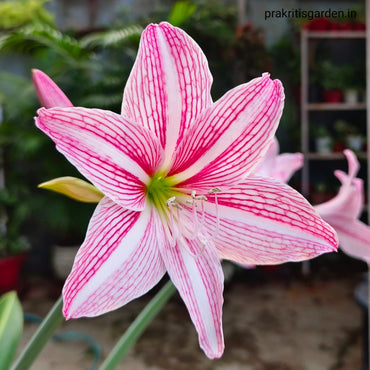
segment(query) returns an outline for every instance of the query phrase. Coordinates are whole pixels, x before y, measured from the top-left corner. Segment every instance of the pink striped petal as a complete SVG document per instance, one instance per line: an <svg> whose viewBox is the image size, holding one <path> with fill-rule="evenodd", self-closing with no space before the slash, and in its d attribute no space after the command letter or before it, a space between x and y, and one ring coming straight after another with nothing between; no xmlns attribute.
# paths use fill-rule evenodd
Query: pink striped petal
<svg viewBox="0 0 370 370"><path fill-rule="evenodd" d="M340 180L342 184L338 193L335 197L327 202L315 206L315 209L319 212L320 216L334 228L338 234L340 247L345 253L355 258L363 260L369 264L370 262L370 227L358 220L361 214L364 202L363 187L363 179L355 178L359 169L359 163L354 153L348 149L344 151L348 161L348 174L341 171L335 171L336 177Z"/></svg>
<svg viewBox="0 0 370 370"><path fill-rule="evenodd" d="M67 97L59 87L53 82L51 78L41 71L33 68L32 73L32 77L36 92L40 101L42 106L46 108L61 107L72 107L73 105Z"/></svg>
<svg viewBox="0 0 370 370"><path fill-rule="evenodd" d="M169 243L159 243L162 256L166 266L169 275L180 294L188 309L189 313L198 333L200 346L209 358L218 358L222 355L224 348L222 325L223 283L223 272L216 251L212 242L208 241L202 253L202 245L198 238L191 241L186 241L188 246L170 246ZM194 258L193 254L198 255Z"/></svg>
<svg viewBox="0 0 370 370"><path fill-rule="evenodd" d="M293 174L299 169L303 166L303 162L304 158L302 153L284 153L279 155L279 144L275 136L273 141L263 159L253 173L254 176L267 177L271 177L279 181L284 182L288 182Z"/></svg>
<svg viewBox="0 0 370 370"><path fill-rule="evenodd" d="M309 259L324 253L336 250L338 242L334 230L322 220L309 203L297 192L287 185L268 178L249 177L248 180L235 187L223 192L217 193L218 207L216 207L214 195L209 195L208 200L205 204L205 225L211 233L215 235L215 242L220 258L234 261L241 264L277 264L292 261L299 261ZM217 226L217 213L219 217L219 226Z"/></svg>
<svg viewBox="0 0 370 370"><path fill-rule="evenodd" d="M302 153L284 153L279 155L276 159L276 165L272 173L272 177L280 181L284 182L288 182L295 172L303 167L304 157Z"/></svg>
<svg viewBox="0 0 370 370"><path fill-rule="evenodd" d="M256 168L253 173L254 176L268 177L272 177L271 174L274 168L276 160L279 154L279 144L278 140L274 137L263 159Z"/></svg>
<svg viewBox="0 0 370 370"><path fill-rule="evenodd" d="M325 220L329 217L339 215L345 216L348 219L353 220L359 218L362 212L364 202L363 187L363 182L360 178L355 178L359 169L359 163L354 153L348 149L344 151L348 161L348 175L342 171L338 170L334 172L335 176L339 179L342 184L338 193L334 198L324 203L315 206L315 208Z"/></svg>
<svg viewBox="0 0 370 370"><path fill-rule="evenodd" d="M356 219L354 220L350 220L342 215L331 215L333 216L325 219L336 231L338 235L341 250L350 256L364 261L368 264L370 264L370 227L362 222Z"/></svg>
<svg viewBox="0 0 370 370"><path fill-rule="evenodd" d="M179 187L208 190L215 187L224 187L233 185L252 172L265 154L271 143L282 112L284 96L282 85L278 80L271 80L267 73L260 78L255 79L247 84L241 85L231 90L204 112L188 132L179 146L175 154L175 159L169 175L174 175L174 181L182 181Z"/></svg>
<svg viewBox="0 0 370 370"><path fill-rule="evenodd" d="M158 136L166 154L166 160L169 161L175 148L182 138L186 130L203 109L211 104L210 90L212 81L212 77L209 70L207 60L199 46L183 31L165 22L150 25L143 31L137 58L125 88L122 106L122 115L148 128Z"/></svg>
<svg viewBox="0 0 370 370"><path fill-rule="evenodd" d="M38 110L39 115L36 119L36 125L49 136L56 144L58 150L66 156L69 161L101 191L122 206L134 210L142 210L145 205L145 184L149 181L149 177L155 172L161 163L163 155L163 151L157 139L147 130L141 126L133 124L121 116L111 112L96 109L76 108L54 108L49 110L43 109Z"/></svg>
<svg viewBox="0 0 370 370"><path fill-rule="evenodd" d="M64 304L63 313L66 318L75 318L83 316L96 316L115 309L142 295L158 283L165 273L165 268L157 244L157 235L161 230L155 214L148 209L141 212L130 211L119 206L106 197L99 204L90 222L86 238L77 255L71 273L67 279L63 291Z"/></svg>

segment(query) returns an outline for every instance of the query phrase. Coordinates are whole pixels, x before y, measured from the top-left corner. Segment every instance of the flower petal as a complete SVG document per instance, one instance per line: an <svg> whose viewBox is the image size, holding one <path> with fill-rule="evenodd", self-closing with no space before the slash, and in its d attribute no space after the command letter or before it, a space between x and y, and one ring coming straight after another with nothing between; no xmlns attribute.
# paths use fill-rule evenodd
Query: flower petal
<svg viewBox="0 0 370 370"><path fill-rule="evenodd" d="M273 171L275 166L276 158L278 157L279 153L279 144L278 140L274 137L263 159L256 168L253 173L253 175L257 176L266 177L272 177L271 174Z"/></svg>
<svg viewBox="0 0 370 370"><path fill-rule="evenodd" d="M165 151L166 161L170 161L173 151L181 140L186 130L203 109L211 104L210 90L212 82L212 77L209 70L207 60L199 46L183 31L163 21L160 25L152 24L145 29L142 35L137 58L125 88L122 106L122 115L148 128L157 135Z"/></svg>
<svg viewBox="0 0 370 370"><path fill-rule="evenodd" d="M318 205L314 207L319 213L321 217L333 227L338 234L340 247L345 253L355 258L363 260L369 264L370 262L370 227L358 220L360 216L364 202L363 179L355 178L359 169L359 163L354 153L349 150L345 150L344 153L348 161L348 174L341 171L335 171L335 174L342 184L338 193L333 199Z"/></svg>
<svg viewBox="0 0 370 370"><path fill-rule="evenodd" d="M99 204L90 222L86 238L77 255L71 273L67 279L63 290L64 304L63 313L66 318L75 318L83 316L95 316L118 308L135 298L141 296L158 283L165 273L165 268L157 244L158 222L154 213L147 209L142 212L131 211L123 208L112 202L109 198L105 197Z"/></svg>
<svg viewBox="0 0 370 370"><path fill-rule="evenodd" d="M344 151L348 161L348 175L342 171L338 170L334 172L335 176L339 179L342 184L338 193L335 197L328 201L314 207L325 220L334 218L338 215L347 218L347 220L353 220L359 218L360 214L361 214L364 202L363 180L355 177L357 175L359 168L359 163L354 153L348 149Z"/></svg>
<svg viewBox="0 0 370 370"><path fill-rule="evenodd" d="M304 157L302 153L283 153L278 156L275 161L276 165L271 175L271 177L283 182L288 182L294 173L298 170L303 166Z"/></svg>
<svg viewBox="0 0 370 370"><path fill-rule="evenodd" d="M101 191L122 206L134 210L140 210L144 208L145 202L144 186L149 180L149 176L154 173L162 161L163 151L157 139L147 130L141 126L133 124L121 116L108 111L82 108L55 108L46 110L42 108L38 111L39 115L36 119L36 125L53 139L58 150L66 156L69 161Z"/></svg>
<svg viewBox="0 0 370 370"><path fill-rule="evenodd" d="M223 274L220 262L212 242L208 241L203 252L201 252L202 244L198 238L188 242L187 248L181 247L177 244L173 247L167 242L159 243L162 256L170 277L180 294L188 309L189 313L198 333L200 346L209 358L218 358L222 355L224 348L222 325L223 283ZM195 258L192 254L199 255Z"/></svg>
<svg viewBox="0 0 370 370"><path fill-rule="evenodd" d="M215 233L214 239L220 258L232 260L241 264L273 264L310 259L324 253L336 250L338 242L334 230L320 218L311 205L297 192L287 185L268 178L249 177L248 180L235 187L223 192L217 193L218 206L215 205L215 197L209 194L208 201L204 203L205 211L205 225L210 233ZM217 213L219 217L219 221L217 226Z"/></svg>
<svg viewBox="0 0 370 370"><path fill-rule="evenodd" d="M248 83L237 87L231 90L201 114L197 121L190 129L179 146L175 154L175 159L169 175L174 175L174 181L182 182L180 187L209 190L215 187L224 187L233 185L252 172L269 148L279 121L282 112L284 96L282 85L278 80L271 80L267 73L260 78L255 79Z"/></svg>
<svg viewBox="0 0 370 370"><path fill-rule="evenodd" d="M333 216L325 220L335 229L338 234L340 246L340 249L350 256L365 261L368 265L370 262L370 227L357 219L350 221L345 217L343 217L340 215Z"/></svg>
<svg viewBox="0 0 370 370"><path fill-rule="evenodd" d="M89 183L83 180L73 177L67 176L53 179L38 185L39 188L47 189L64 195L81 202L94 203L98 203L102 199L104 195L95 187Z"/></svg>
<svg viewBox="0 0 370 370"><path fill-rule="evenodd" d="M67 97L59 87L53 82L51 78L41 71L33 68L32 73L32 77L33 81L37 94L42 106L46 108L61 107L72 107L73 105Z"/></svg>

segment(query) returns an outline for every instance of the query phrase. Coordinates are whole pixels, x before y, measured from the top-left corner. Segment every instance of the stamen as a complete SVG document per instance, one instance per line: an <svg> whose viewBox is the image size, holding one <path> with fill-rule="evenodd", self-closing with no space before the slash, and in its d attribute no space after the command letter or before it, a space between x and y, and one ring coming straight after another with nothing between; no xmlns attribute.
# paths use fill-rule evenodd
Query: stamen
<svg viewBox="0 0 370 370"><path fill-rule="evenodd" d="M219 230L220 221L219 210L217 193L222 191L221 190L221 189L217 187L212 189L207 193L212 194L214 194L215 198L216 216L216 228L214 232L213 231L213 236L218 236Z"/></svg>
<svg viewBox="0 0 370 370"><path fill-rule="evenodd" d="M169 213L170 223L169 227L171 231L170 244L171 247L175 247L176 243L185 250L188 254L194 258L199 258L203 255L209 239L204 235L201 234L205 220L205 212L204 201L207 201L207 197L203 195L197 196L194 190L191 194L192 200L187 199L185 202L192 205L192 215L193 220L184 219L181 215L183 208L176 200L175 195L166 201L166 204L169 209ZM198 253L194 253L190 248L187 241L195 240L197 237L201 243L201 249ZM198 206L198 200L201 204L201 219L200 221L197 208ZM176 208L176 214L174 214L174 208Z"/></svg>
<svg viewBox="0 0 370 370"><path fill-rule="evenodd" d="M179 241L181 245L191 257L196 258L196 259L201 257L204 253L206 246L206 241L201 241L202 245L202 247L199 253L193 253L190 249L183 237L181 237L181 238Z"/></svg>
<svg viewBox="0 0 370 370"><path fill-rule="evenodd" d="M177 208L177 215L178 217L179 218L179 211L183 209L182 208L176 201L175 203L176 197L172 197L168 199L166 203L169 208L170 212L170 217L171 227L172 237L170 243L171 247L175 247L176 243L176 241L180 239L179 238L180 234L175 222L173 212L173 207ZM178 222L179 222L179 220L178 218Z"/></svg>

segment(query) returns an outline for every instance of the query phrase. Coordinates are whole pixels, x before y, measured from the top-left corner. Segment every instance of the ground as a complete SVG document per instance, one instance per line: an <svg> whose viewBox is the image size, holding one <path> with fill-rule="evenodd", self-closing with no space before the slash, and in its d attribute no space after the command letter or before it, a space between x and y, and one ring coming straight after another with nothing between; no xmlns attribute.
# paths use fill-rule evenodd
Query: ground
<svg viewBox="0 0 370 370"><path fill-rule="evenodd" d="M345 257L313 260L308 277L301 276L301 264L289 264L277 267L265 267L246 271L239 268L225 287L224 297L223 322L226 348L223 357L218 360L208 360L199 348L196 333L181 299L176 294L160 313L118 368L128 370L335 370L361 370L363 365L363 311L354 298L354 291L363 278L364 266ZM84 333L95 339L101 347L103 357L105 356L145 304L153 296L153 292L114 312L92 319L71 320L63 324L58 333L73 331ZM87 342L71 339L63 342L53 340L49 342L31 369L36 370L89 370L93 361L93 355ZM24 311L44 316L53 303L53 299L59 294L60 285L53 282L37 279L30 279L29 287L22 297ZM21 347L25 344L36 328L36 324L27 321Z"/></svg>

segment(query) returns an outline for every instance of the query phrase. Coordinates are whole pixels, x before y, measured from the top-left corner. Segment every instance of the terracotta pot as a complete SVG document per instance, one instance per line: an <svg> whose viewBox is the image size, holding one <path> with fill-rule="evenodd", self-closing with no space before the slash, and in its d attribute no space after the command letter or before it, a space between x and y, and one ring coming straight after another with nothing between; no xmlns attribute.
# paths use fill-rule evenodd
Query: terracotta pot
<svg viewBox="0 0 370 370"><path fill-rule="evenodd" d="M328 91L324 91L323 94L325 102L336 103L342 102L343 98L343 94L341 90L326 90Z"/></svg>
<svg viewBox="0 0 370 370"><path fill-rule="evenodd" d="M18 288L19 274L24 260L26 256L26 252L18 255L2 258L0 258L0 294L13 290L15 290Z"/></svg>

